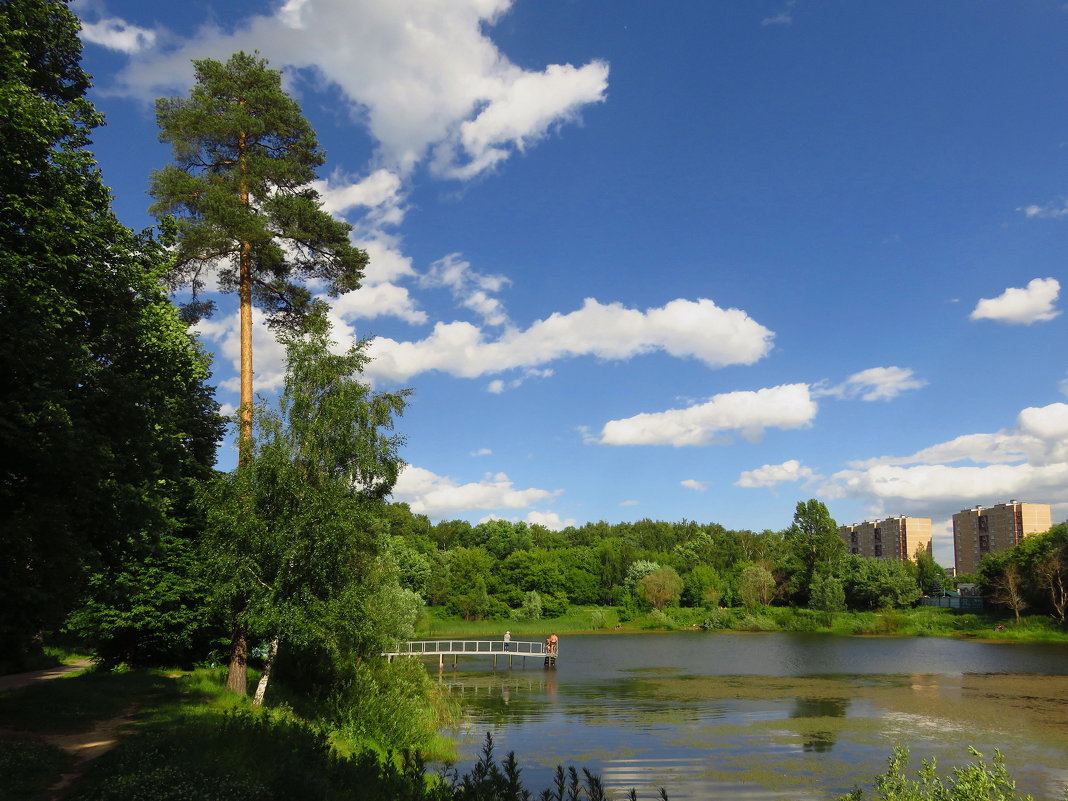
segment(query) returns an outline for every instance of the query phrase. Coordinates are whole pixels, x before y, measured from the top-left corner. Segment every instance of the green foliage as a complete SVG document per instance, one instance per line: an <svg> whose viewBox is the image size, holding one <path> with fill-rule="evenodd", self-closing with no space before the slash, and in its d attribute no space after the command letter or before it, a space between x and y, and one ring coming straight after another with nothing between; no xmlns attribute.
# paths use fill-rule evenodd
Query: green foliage
<svg viewBox="0 0 1068 801"><path fill-rule="evenodd" d="M641 628L653 630L673 630L677 627L675 621L664 612L662 610L654 608L644 617Z"/></svg>
<svg viewBox="0 0 1068 801"><path fill-rule="evenodd" d="M159 216L176 215L176 261L168 277L172 287L190 286L195 300L188 310L194 314L211 310L196 299L210 269L217 269L217 282L224 292L245 286L255 304L264 309L272 323L293 330L311 310L311 294L292 279L323 281L333 297L357 288L367 261L367 254L351 245L348 236L351 226L323 212L317 192L310 185L325 159L313 131L298 106L281 88L281 75L256 56L237 52L225 64L211 59L195 60L196 83L187 98L160 98L155 105L161 140L173 147L174 163L152 174L150 191L156 201L151 210Z"/></svg>
<svg viewBox="0 0 1068 801"><path fill-rule="evenodd" d="M742 570L738 584L738 591L744 605L749 609L759 606L767 606L771 601L775 588L775 581L773 576L766 568L755 565L749 565Z"/></svg>
<svg viewBox="0 0 1068 801"><path fill-rule="evenodd" d="M21 0L0 4L0 195L0 372L4 377L0 400L0 550L5 554L0 566L0 653L13 662L26 657L39 632L56 628L83 590L86 572L121 576L125 563L157 550L164 535L188 536L188 502L193 484L209 471L221 427L209 388L207 362L157 283L171 260L162 243L124 228L113 215L108 194L87 148L90 132L103 121L86 98L90 78L81 70L77 18L59 0ZM128 599L114 597L96 602L122 611L131 607Z"/></svg>
<svg viewBox="0 0 1068 801"><path fill-rule="evenodd" d="M207 488L200 501L208 523L203 547L217 605L236 630L318 652L337 665L384 650L384 646L414 627L417 598L400 594L381 520L381 498L394 483L401 463L397 453L402 438L391 433L394 416L403 410L406 393L376 394L356 378L367 360L360 343L340 355L333 353L328 322L315 314L308 321L308 333L283 335L287 350L286 381L276 410L261 406L255 416L258 433L249 460L232 473L220 477Z"/></svg>
<svg viewBox="0 0 1068 801"><path fill-rule="evenodd" d="M710 608L718 606L723 595L721 579L715 569L708 564L696 563L686 575L684 582L683 598L691 606L697 607L704 606Z"/></svg>
<svg viewBox="0 0 1068 801"><path fill-rule="evenodd" d="M1068 619L1068 522L1054 526L1048 533L1027 536L1010 551L985 556L980 565L978 580L984 595L994 602L1020 610L1029 607L1042 613L1048 614L1063 627Z"/></svg>
<svg viewBox="0 0 1068 801"><path fill-rule="evenodd" d="M512 618L518 620L537 620L541 619L543 610L541 597L537 591L532 590L525 593L522 606L518 609L512 611Z"/></svg>
<svg viewBox="0 0 1068 801"><path fill-rule="evenodd" d="M921 593L932 596L941 594L946 586L946 578L945 570L937 564L928 549L919 546L915 554L916 566L916 581Z"/></svg>
<svg viewBox="0 0 1068 801"><path fill-rule="evenodd" d="M447 705L437 693L424 665L417 660L399 658L391 663L373 659L355 662L338 683L333 695L320 707L318 717L344 737L360 742L370 742L383 749L418 749L431 742L444 723L456 718L457 710Z"/></svg>
<svg viewBox="0 0 1068 801"><path fill-rule="evenodd" d="M920 595L914 574L908 565L896 560L869 559L855 555L847 555L843 567L846 601L852 609L886 609L912 605Z"/></svg>
<svg viewBox="0 0 1068 801"><path fill-rule="evenodd" d="M627 569L624 581L624 588L633 593L637 592L638 583L647 576L660 569L661 565L656 562L648 560L637 560L630 564Z"/></svg>
<svg viewBox="0 0 1068 801"><path fill-rule="evenodd" d="M764 632L775 631L779 630L779 626L772 617L765 615L746 613L734 623L734 628L739 631Z"/></svg>
<svg viewBox="0 0 1068 801"><path fill-rule="evenodd" d="M794 600L801 604L807 603L810 595L813 576L817 573L836 575L845 556L845 546L839 534L838 526L823 503L814 498L804 502L798 502L791 527L785 532L785 543L787 550L787 568L792 577L791 581Z"/></svg>
<svg viewBox="0 0 1068 801"><path fill-rule="evenodd" d="M818 573L814 576L810 585L810 595L809 608L829 614L845 610L845 593L841 581L835 577Z"/></svg>
<svg viewBox="0 0 1068 801"><path fill-rule="evenodd" d="M637 589L642 598L653 607L654 611L661 612L664 608L677 602L683 586L682 580L674 569L669 567L662 567L643 577L637 584Z"/></svg>
<svg viewBox="0 0 1068 801"><path fill-rule="evenodd" d="M542 548L527 550L518 550L511 553L498 565L489 565L489 571L495 567L501 584L524 592L537 591L543 595L552 594L560 594L566 591L566 577L559 553Z"/></svg>
<svg viewBox="0 0 1068 801"><path fill-rule="evenodd" d="M861 801L869 797L883 801L1033 801L1032 796L1019 793L1005 766L1003 754L996 748L991 762L986 762L982 754L970 747L969 752L978 759L962 767L954 768L951 775L944 779L937 775L935 760L924 760L914 779L908 777L909 750L898 746L889 759L887 772L875 780L874 795L867 795L859 787L839 801ZM1064 796L1068 800L1068 790Z"/></svg>
<svg viewBox="0 0 1068 801"><path fill-rule="evenodd" d="M199 660L219 642L223 633L215 620L207 614L210 588L204 578L204 566L200 563L196 545L190 538L166 535L159 542L146 546L144 555L129 560L117 568L93 574L89 579L87 597L68 617L64 628L93 651L104 664L143 666L182 664L188 666Z"/></svg>

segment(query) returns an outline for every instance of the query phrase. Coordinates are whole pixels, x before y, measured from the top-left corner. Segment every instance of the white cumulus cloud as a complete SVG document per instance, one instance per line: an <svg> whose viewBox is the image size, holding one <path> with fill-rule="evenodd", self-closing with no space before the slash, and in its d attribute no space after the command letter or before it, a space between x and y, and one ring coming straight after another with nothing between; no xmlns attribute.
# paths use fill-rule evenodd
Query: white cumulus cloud
<svg viewBox="0 0 1068 801"><path fill-rule="evenodd" d="M769 352L774 334L739 309L722 309L710 300L675 300L662 307L642 311L587 299L581 309L567 314L556 313L524 330L508 329L497 339L489 342L481 329L468 322L437 323L429 336L416 342L402 342L387 338L373 339L370 352L374 359L367 372L401 383L420 373L435 369L456 376L472 378L516 368L535 368L561 358L585 356L621 360L660 350L674 356L696 358L710 367L754 363Z"/></svg>
<svg viewBox="0 0 1068 801"><path fill-rule="evenodd" d="M84 41L102 46L108 49L130 54L136 53L152 47L156 41L157 35L155 31L137 26L118 18L111 17L94 22L82 22L81 37Z"/></svg>
<svg viewBox="0 0 1068 801"><path fill-rule="evenodd" d="M830 477L820 492L830 498L859 497L881 502L886 506L906 506L910 512L926 512L932 516L946 515L979 503L987 505L1014 498L1050 503L1068 502L1068 403L1056 403L1041 407L1029 407L1019 412L1014 426L997 432L963 435L947 442L936 444L905 457L884 457L857 462Z"/></svg>
<svg viewBox="0 0 1068 801"><path fill-rule="evenodd" d="M980 300L970 315L970 320L980 320L987 319L1008 324L1028 324L1052 320L1061 313L1054 307L1059 295L1060 283L1054 278L1037 278L1030 281L1025 288L1009 287L999 297Z"/></svg>
<svg viewBox="0 0 1068 801"><path fill-rule="evenodd" d="M402 471L394 488L393 500L408 503L414 513L437 517L467 513L474 510L509 509L522 509L556 497L562 490L548 490L535 488L517 489L505 473L487 474L480 481L461 483L423 468L408 465Z"/></svg>
<svg viewBox="0 0 1068 801"><path fill-rule="evenodd" d="M628 418L610 421L604 425L598 442L607 445L653 445L694 446L710 444L716 435L725 432L737 432L751 441L758 440L767 428L794 429L810 425L819 408L812 398L807 384L792 384L752 391L740 391L716 395L706 402L685 408L653 413L644 413Z"/></svg>
<svg viewBox="0 0 1068 801"><path fill-rule="evenodd" d="M699 492L707 492L708 486L706 483L693 479L688 479L680 481L680 485L686 488Z"/></svg>
<svg viewBox="0 0 1068 801"><path fill-rule="evenodd" d="M451 0L445 3L420 0L288 0L269 14L252 15L227 31L207 24L193 37L165 51L136 57L120 76L120 89L147 98L187 88L192 80L191 58L225 59L238 50L261 52L276 67L310 71L320 81L335 88L355 119L362 121L378 144L380 161L406 176L434 150L433 170L449 178L469 178L493 167L510 154L525 148L559 124L575 119L584 106L604 100L609 66L598 59L581 66L553 63L540 70L524 69L511 62L490 39L493 23L512 6L511 0Z"/></svg>
<svg viewBox="0 0 1068 801"><path fill-rule="evenodd" d="M802 481L812 479L815 475L812 469L802 465L799 460L793 459L776 465L766 464L759 468L749 471L743 471L734 485L747 488L771 487L781 483Z"/></svg>

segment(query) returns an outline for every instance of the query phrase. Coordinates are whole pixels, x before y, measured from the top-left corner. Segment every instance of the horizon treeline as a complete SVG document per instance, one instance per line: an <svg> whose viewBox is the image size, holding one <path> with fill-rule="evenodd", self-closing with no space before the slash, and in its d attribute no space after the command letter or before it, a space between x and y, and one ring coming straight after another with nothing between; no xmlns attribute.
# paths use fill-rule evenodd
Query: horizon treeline
<svg viewBox="0 0 1068 801"><path fill-rule="evenodd" d="M778 604L814 607L826 611L881 609L912 605L921 594L940 592L947 581L944 570L925 552L915 562L867 559L847 554L836 523L819 500L799 502L792 526L782 530L732 530L714 522L642 520L634 522L591 522L554 531L540 525L497 519L476 524L457 519L432 523L425 515L413 514L406 503L391 503L385 510L390 529L390 546L402 585L419 594L428 605L470 620L559 616L571 605L618 606L624 614L683 607L706 608Z"/></svg>

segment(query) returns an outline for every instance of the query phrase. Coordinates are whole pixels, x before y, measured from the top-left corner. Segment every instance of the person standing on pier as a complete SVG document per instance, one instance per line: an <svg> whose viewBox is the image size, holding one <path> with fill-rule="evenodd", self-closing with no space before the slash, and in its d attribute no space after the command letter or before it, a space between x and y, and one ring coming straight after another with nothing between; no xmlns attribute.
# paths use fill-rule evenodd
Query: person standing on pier
<svg viewBox="0 0 1068 801"><path fill-rule="evenodd" d="M510 630L506 630L503 637L503 650L507 652L510 650L510 643L511 639Z"/></svg>

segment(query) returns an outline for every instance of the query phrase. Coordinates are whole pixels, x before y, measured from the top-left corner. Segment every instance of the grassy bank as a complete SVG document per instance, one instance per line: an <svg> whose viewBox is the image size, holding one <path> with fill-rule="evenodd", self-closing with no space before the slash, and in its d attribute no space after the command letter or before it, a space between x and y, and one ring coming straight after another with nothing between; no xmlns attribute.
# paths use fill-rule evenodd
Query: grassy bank
<svg viewBox="0 0 1068 801"><path fill-rule="evenodd" d="M844 636L941 636L1023 642L1068 643L1068 631L1043 616L1024 616L1018 625L1012 617L996 614L959 613L953 610L928 607L877 612L844 612L831 614L789 607L765 607L749 610L739 608L706 610L680 608L629 616L616 607L572 607L564 616L535 620L496 620L468 621L438 614L437 610L430 610L421 623L417 636L429 638L453 637L498 639L507 628L515 639L541 639L548 633L586 633L660 631L699 629L711 631L779 631L832 633Z"/></svg>
<svg viewBox="0 0 1068 801"><path fill-rule="evenodd" d="M299 718L285 704L272 709L253 708L248 700L223 692L223 670L200 670L190 673L159 671L91 671L0 694L0 718L8 729L0 735L0 784L5 801L43 801L57 796L65 801L257 801L383 799L413 801L473 801L480 798L513 801L531 797L523 787L517 762L510 756L498 759L488 738L481 758L470 773L462 776L427 774L421 755L385 753L369 744L340 740L319 724ZM558 770L559 785L536 796L553 801L581 797L594 801L606 801L597 778ZM96 739L105 726L119 739L115 748L85 764L49 739L65 744ZM54 788L64 772L77 774L72 783L58 794Z"/></svg>

